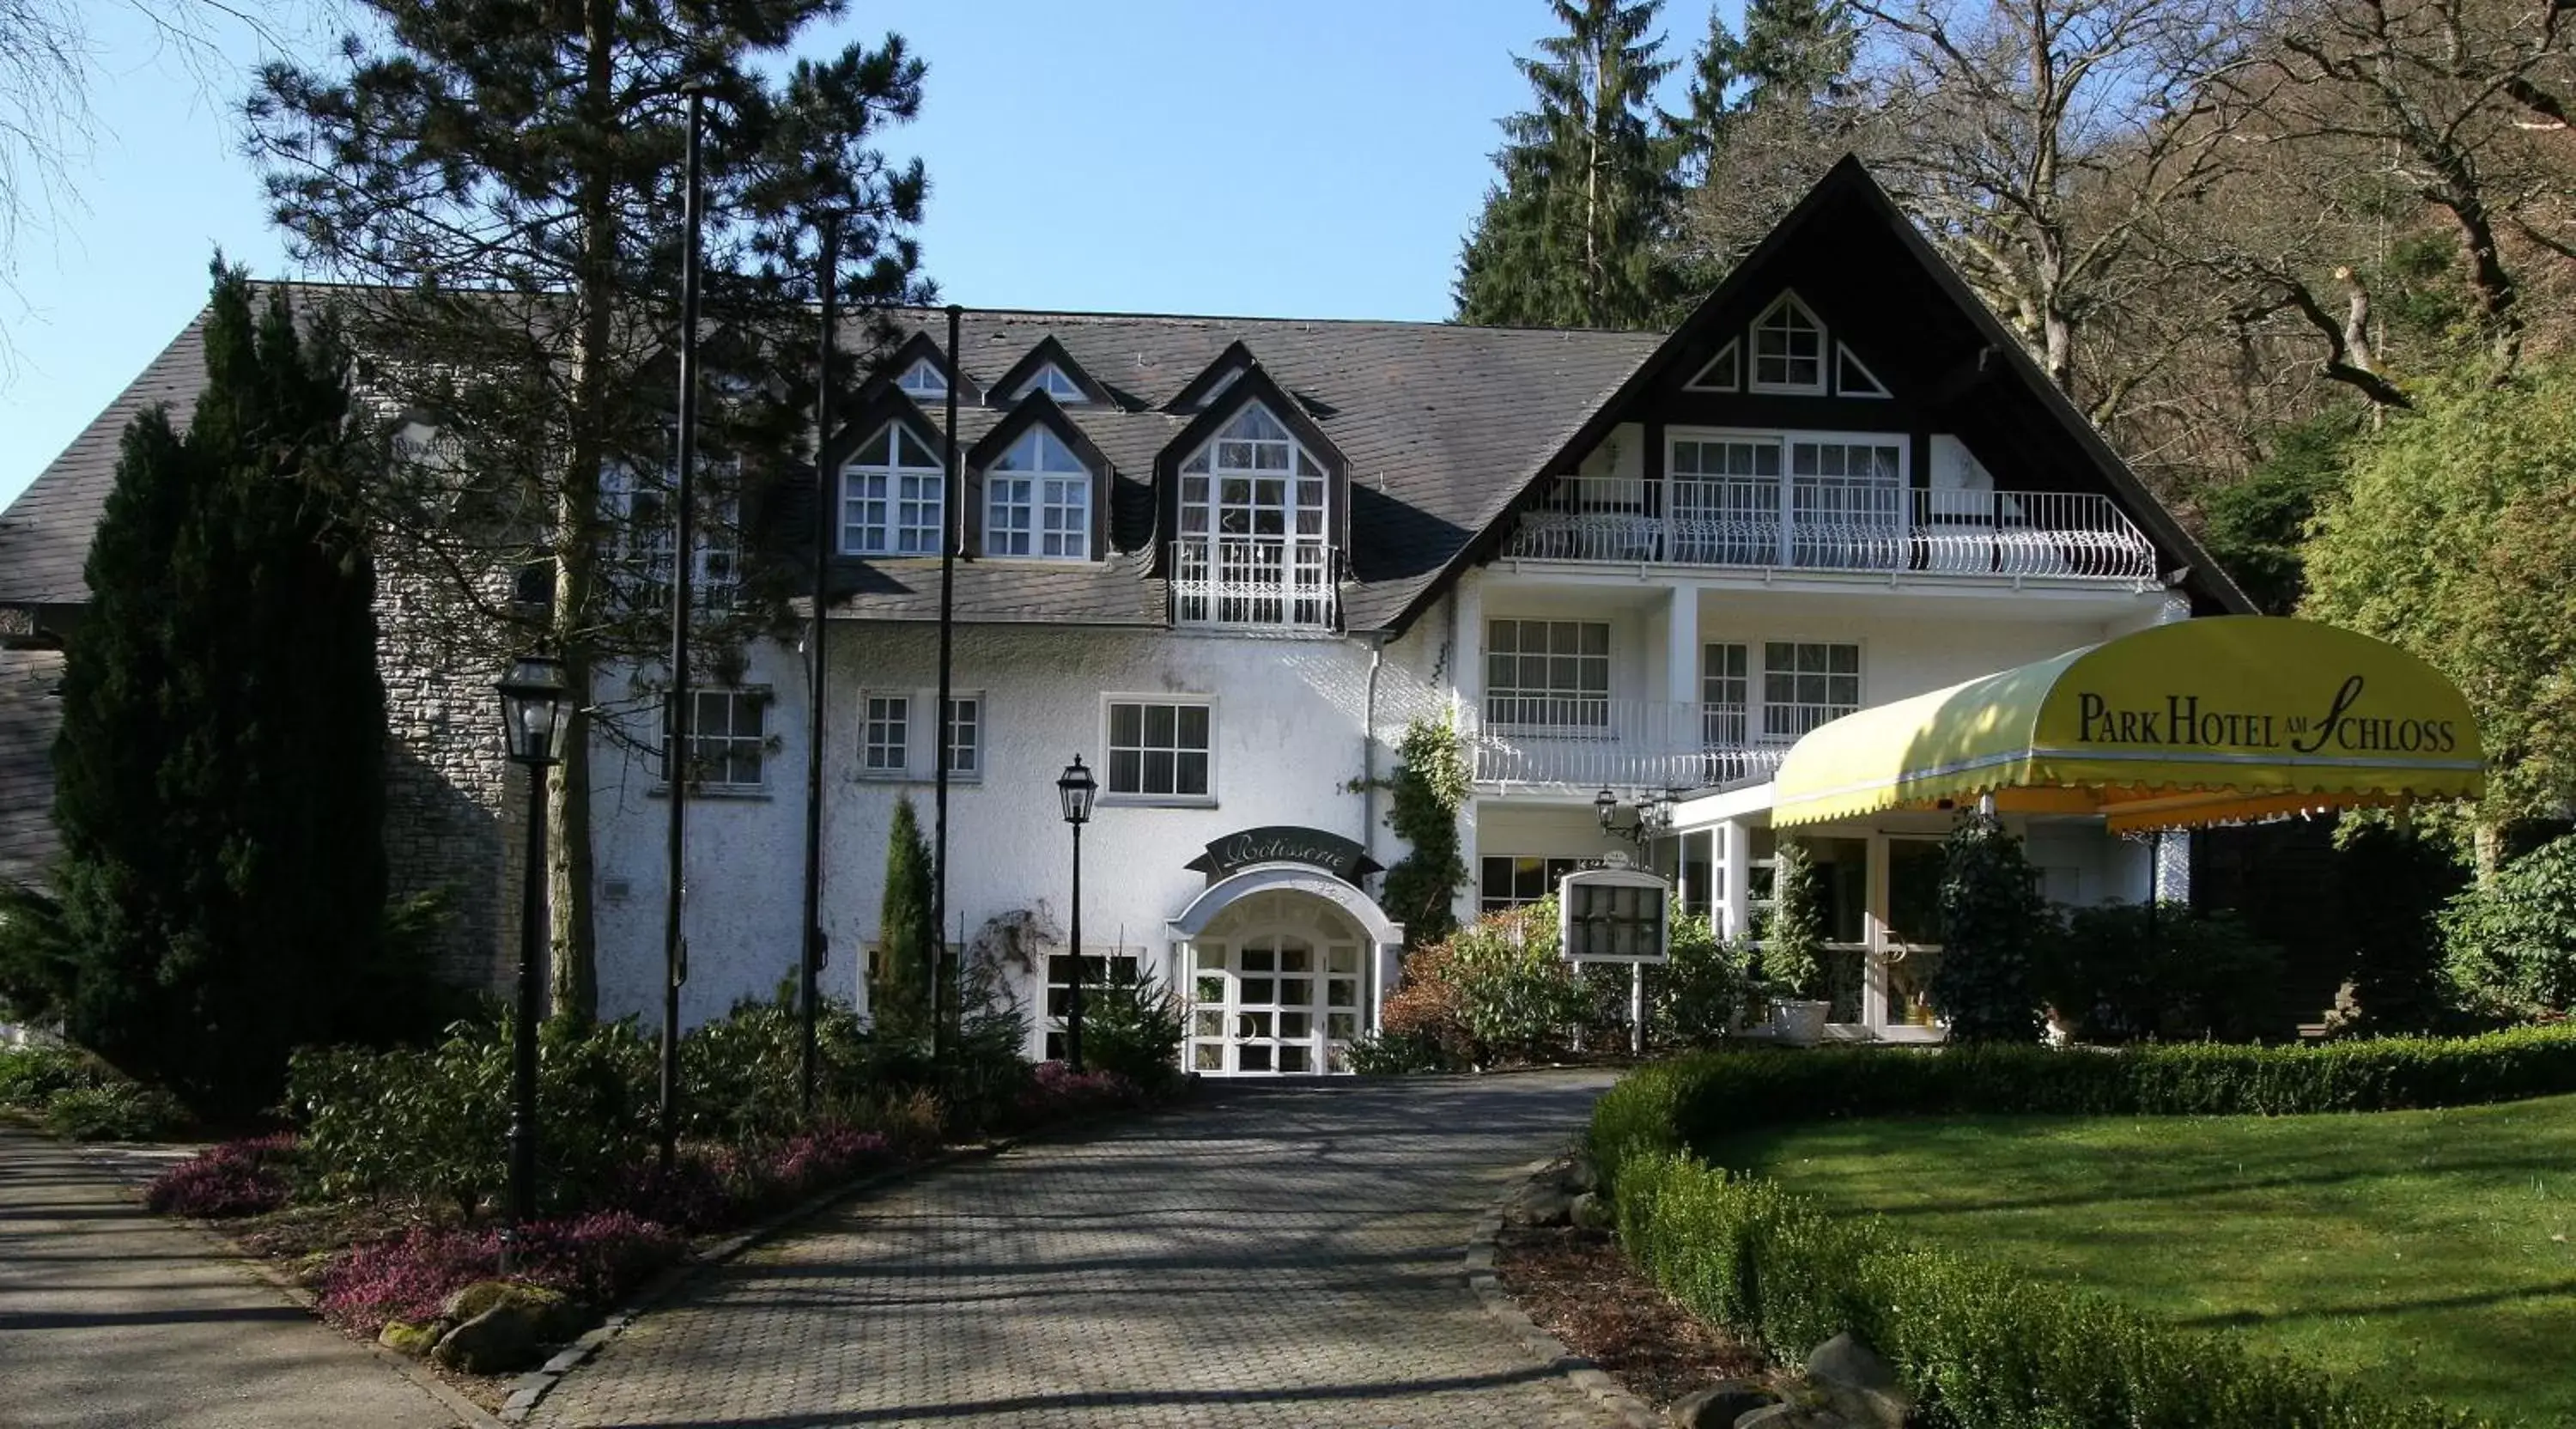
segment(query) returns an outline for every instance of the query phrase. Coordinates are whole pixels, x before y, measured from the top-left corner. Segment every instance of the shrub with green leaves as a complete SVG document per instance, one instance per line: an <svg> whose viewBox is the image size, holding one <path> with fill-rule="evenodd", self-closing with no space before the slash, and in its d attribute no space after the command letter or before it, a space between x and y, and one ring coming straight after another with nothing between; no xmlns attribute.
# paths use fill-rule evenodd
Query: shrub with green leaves
<svg viewBox="0 0 2576 1429"><path fill-rule="evenodd" d="M1621 1166L1614 1197L1621 1242L1674 1298L1779 1356L1793 1359L1838 1334L1850 1332L1886 1356L1934 1422L1966 1429L2060 1429L2114 1424L2127 1429L2435 1429L2476 1424L2475 1417L2420 1401L2400 1402L2302 1366L2267 1357L2220 1335L2171 1327L2104 1299L1931 1247L1883 1220L1837 1217L1761 1178L1735 1176L1668 1149L1635 1153Z"/></svg>
<svg viewBox="0 0 2576 1429"><path fill-rule="evenodd" d="M2019 841L1994 814L1963 808L1944 844L1945 862L1939 896L1943 951L1933 970L1929 992L1953 1042L2032 1042L2040 1030L2039 999L2031 984L2033 957L2049 925L2049 915Z"/></svg>
<svg viewBox="0 0 2576 1429"><path fill-rule="evenodd" d="M466 1217L505 1186L512 1053L510 1022L458 1023L435 1048L370 1052L350 1048L299 1051L290 1063L287 1104L302 1133L301 1172L308 1192L323 1199L387 1196L442 1200ZM549 1207L578 1208L591 1204L652 1146L658 1063L654 1047L628 1022L583 1025L555 1018L541 1026L537 1093L539 1185Z"/></svg>
<svg viewBox="0 0 2576 1429"><path fill-rule="evenodd" d="M2285 959L2279 947L2260 941L2231 911L2197 911L2183 903L2117 904L2065 910L2062 923L2044 927L2034 960L2033 991L2082 1042L2116 1043L2146 1039L2249 1041L2265 1037L2286 1037L2292 1030L2270 992L2281 984Z"/></svg>
<svg viewBox="0 0 2576 1429"><path fill-rule="evenodd" d="M42 1119L48 1131L75 1141L153 1141L173 1137L190 1122L186 1109L170 1093L121 1079L101 1085L68 1087L54 1092L45 1102Z"/></svg>
<svg viewBox="0 0 2576 1429"><path fill-rule="evenodd" d="M1827 995L1824 960L1825 920L1823 873L1803 839L1783 836L1777 843L1774 873L1774 899L1760 953L1759 972L1770 997L1812 999Z"/></svg>
<svg viewBox="0 0 2576 1429"><path fill-rule="evenodd" d="M2463 889L2442 914L2449 980L2466 1006L2491 1015L2517 1017L2576 1009L2576 834L2550 842L2502 866L2489 881Z"/></svg>
<svg viewBox="0 0 2576 1429"><path fill-rule="evenodd" d="M1672 919L1668 962L1646 968L1650 1039L1658 1046L1704 1046L1717 1043L1758 1013L1761 993L1755 954L1748 942L1721 940L1708 916L1682 913Z"/></svg>

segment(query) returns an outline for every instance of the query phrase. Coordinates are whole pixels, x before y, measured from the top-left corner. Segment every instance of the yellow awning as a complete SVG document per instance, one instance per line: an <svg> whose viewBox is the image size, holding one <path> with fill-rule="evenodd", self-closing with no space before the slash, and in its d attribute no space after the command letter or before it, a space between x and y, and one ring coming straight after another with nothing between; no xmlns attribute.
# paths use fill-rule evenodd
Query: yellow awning
<svg viewBox="0 0 2576 1429"><path fill-rule="evenodd" d="M2003 811L2103 814L2117 831L2239 821L2303 810L2476 797L2483 789L2482 757L2474 718L2461 694L2432 667L2389 644L2339 628L2283 618L2237 616L2197 619L2161 626L1834 720L1805 735L1788 753L1775 780L1774 826L1784 827L1993 794Z"/></svg>

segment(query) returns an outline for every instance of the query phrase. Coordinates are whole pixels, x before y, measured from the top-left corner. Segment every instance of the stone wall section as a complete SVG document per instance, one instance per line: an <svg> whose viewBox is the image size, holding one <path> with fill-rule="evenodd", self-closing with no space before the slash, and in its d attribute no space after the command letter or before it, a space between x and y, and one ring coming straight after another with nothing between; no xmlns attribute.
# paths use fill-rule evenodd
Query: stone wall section
<svg viewBox="0 0 2576 1429"><path fill-rule="evenodd" d="M512 966L504 957L505 935L514 933L524 858L524 828L525 780L503 755L495 684L501 669L477 647L489 619L467 607L447 572L409 567L396 552L378 554L378 657L388 705L385 838L392 893L397 899L444 888L451 899L451 917L437 939L434 962L440 979L458 987L501 989ZM507 576L495 575L483 594L497 607L508 602Z"/></svg>

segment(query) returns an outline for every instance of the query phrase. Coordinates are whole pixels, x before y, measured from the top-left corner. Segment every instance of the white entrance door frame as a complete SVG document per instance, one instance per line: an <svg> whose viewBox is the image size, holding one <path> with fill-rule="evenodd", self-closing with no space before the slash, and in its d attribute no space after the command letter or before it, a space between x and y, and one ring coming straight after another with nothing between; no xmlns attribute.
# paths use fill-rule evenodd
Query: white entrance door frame
<svg viewBox="0 0 2576 1429"><path fill-rule="evenodd" d="M1306 864L1276 862L1250 865L1210 885L1165 925L1169 942L1167 966L1174 970L1174 985L1187 999L1195 996L1192 944L1227 912L1248 899L1275 894L1304 895L1322 899L1348 917L1367 946L1360 1009L1363 1027L1374 1032L1385 995L1395 984L1405 930L1356 887Z"/></svg>

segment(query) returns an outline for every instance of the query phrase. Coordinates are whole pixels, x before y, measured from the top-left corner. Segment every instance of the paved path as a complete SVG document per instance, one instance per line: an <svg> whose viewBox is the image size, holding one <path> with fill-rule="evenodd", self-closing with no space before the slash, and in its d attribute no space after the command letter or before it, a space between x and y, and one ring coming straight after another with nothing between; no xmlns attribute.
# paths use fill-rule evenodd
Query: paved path
<svg viewBox="0 0 2576 1429"><path fill-rule="evenodd" d="M26 1132L0 1128L0 1427L176 1429L447 1429L458 1421L431 1395L311 1317L193 1231L147 1215L96 1157Z"/></svg>
<svg viewBox="0 0 2576 1429"><path fill-rule="evenodd" d="M1191 1426L1604 1426L1616 1421L1520 1348L1475 1302L1460 1273L1466 1233L1520 1165L1563 1146L1607 1076L1551 1073L1479 1079L1228 1088L1205 1103L1077 1143L1033 1147L932 1174L707 1275L564 1379L537 1416L552 1426L692 1425L792 1429L891 1424L1061 1429Z"/></svg>

